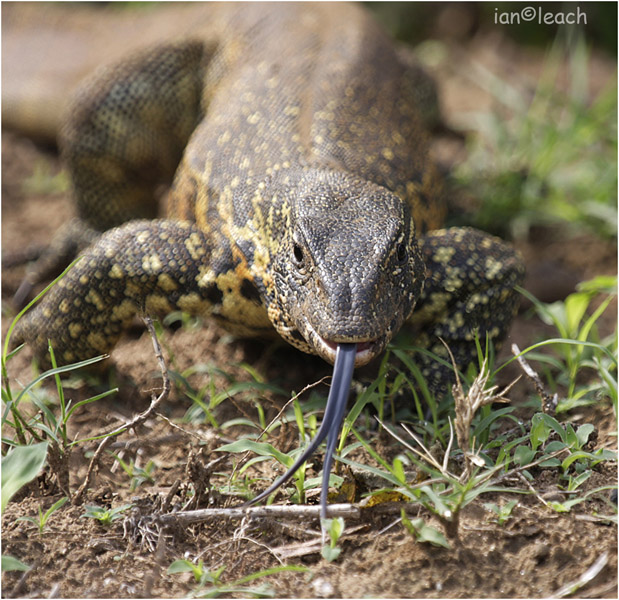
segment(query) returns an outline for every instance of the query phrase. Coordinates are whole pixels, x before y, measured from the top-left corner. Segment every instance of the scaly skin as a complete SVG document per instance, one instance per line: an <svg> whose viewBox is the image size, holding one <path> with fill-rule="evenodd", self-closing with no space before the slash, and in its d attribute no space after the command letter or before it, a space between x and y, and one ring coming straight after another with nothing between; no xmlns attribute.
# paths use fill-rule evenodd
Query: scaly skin
<svg viewBox="0 0 619 600"><path fill-rule="evenodd" d="M62 153L70 171L84 240L99 237L73 269L21 323L18 333L43 358L50 337L59 361L66 363L110 351L135 313L163 314L177 309L214 318L237 334L264 336L275 331L297 348L333 362L337 343L357 343L356 366L375 358L409 318L417 329L419 343L442 354L439 335L451 346L460 365L475 357L474 330L498 342L505 334L517 306L513 287L523 278L520 258L501 241L474 230L455 228L439 230L445 214L440 178L430 159L418 98L430 96L427 79L419 69L402 60L389 39L359 7L344 5L283 4L275 5L219 5L216 21L184 38L141 51L93 76L78 92L61 135ZM156 188L173 178L165 219L154 221ZM421 356L420 363L427 376L439 383L444 375L439 367ZM67 247L69 236L62 233L55 247ZM33 283L45 269L34 267Z"/></svg>

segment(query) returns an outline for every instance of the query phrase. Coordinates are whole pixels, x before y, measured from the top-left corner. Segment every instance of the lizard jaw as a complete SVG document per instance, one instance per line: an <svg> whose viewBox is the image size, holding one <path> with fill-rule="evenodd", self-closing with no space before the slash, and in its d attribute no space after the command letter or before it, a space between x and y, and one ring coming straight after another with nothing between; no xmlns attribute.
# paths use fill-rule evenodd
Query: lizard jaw
<svg viewBox="0 0 619 600"><path fill-rule="evenodd" d="M377 340L370 340L368 341L356 342L357 348L355 358L355 368L366 364L377 354L377 346L379 345ZM338 343L320 337L323 347L329 358L329 362L334 362L335 360Z"/></svg>
<svg viewBox="0 0 619 600"><path fill-rule="evenodd" d="M318 355L331 364L335 362L336 355L338 344L343 343L356 343L355 368L365 365L381 352L384 346L384 341L382 338L366 340L343 339L338 341L326 339L318 334L310 324L306 323L308 335L308 339Z"/></svg>

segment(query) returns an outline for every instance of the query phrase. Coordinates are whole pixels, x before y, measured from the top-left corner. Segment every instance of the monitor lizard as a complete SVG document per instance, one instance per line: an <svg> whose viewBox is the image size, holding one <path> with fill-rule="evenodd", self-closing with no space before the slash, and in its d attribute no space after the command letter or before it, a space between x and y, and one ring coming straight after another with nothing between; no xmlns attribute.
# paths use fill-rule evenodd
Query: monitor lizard
<svg viewBox="0 0 619 600"><path fill-rule="evenodd" d="M417 344L445 358L447 343L460 367L476 358L475 334L500 344L518 306L514 287L523 280L523 260L509 245L483 232L464 227L442 228L446 210L441 176L430 158L428 134L424 122L431 85L423 71L404 56L362 7L338 3L223 3L204 7L204 16L180 35L129 52L89 76L75 94L60 132L60 148L72 182L78 217L60 235L30 271L25 290L82 251L81 259L19 323L14 339L28 342L44 361L50 339L59 363L67 363L109 352L137 313L161 316L176 310L212 318L239 336L280 336L295 347L333 363L340 348L354 353L350 368L365 364L380 354L405 323L414 328ZM442 364L420 353L416 358L430 385L440 386L449 374ZM165 218L157 216L156 191L161 184L170 184ZM339 422L329 431L337 436Z"/></svg>

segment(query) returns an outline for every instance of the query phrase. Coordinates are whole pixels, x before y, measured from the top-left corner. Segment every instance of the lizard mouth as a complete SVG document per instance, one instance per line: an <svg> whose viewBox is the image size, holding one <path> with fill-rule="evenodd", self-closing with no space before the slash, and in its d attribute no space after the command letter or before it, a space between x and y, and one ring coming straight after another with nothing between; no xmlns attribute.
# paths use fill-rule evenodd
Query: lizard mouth
<svg viewBox="0 0 619 600"><path fill-rule="evenodd" d="M375 356L380 345L377 340L356 342L355 368L368 363ZM338 342L327 340L321 337L320 340L323 344L325 349L329 356L330 362L334 362L338 345Z"/></svg>
<svg viewBox="0 0 619 600"><path fill-rule="evenodd" d="M347 339L335 340L327 339L317 333L311 325L307 322L308 333L308 337L317 353L328 362L333 364L335 361L338 345L342 343L352 344L356 344L355 362L354 364L355 368L365 365L381 352L384 346L384 338L364 340Z"/></svg>

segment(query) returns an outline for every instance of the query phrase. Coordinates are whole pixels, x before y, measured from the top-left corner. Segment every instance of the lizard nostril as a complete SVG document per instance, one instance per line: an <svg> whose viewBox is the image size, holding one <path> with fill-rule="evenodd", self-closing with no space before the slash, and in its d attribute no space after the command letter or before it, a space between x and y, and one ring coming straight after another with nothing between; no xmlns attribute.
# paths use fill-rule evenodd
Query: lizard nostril
<svg viewBox="0 0 619 600"><path fill-rule="evenodd" d="M407 257L407 249L405 244L404 243L400 243L397 247L397 260L401 263L405 262L405 261Z"/></svg>

